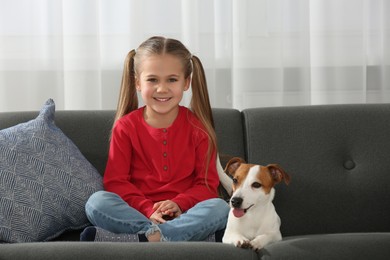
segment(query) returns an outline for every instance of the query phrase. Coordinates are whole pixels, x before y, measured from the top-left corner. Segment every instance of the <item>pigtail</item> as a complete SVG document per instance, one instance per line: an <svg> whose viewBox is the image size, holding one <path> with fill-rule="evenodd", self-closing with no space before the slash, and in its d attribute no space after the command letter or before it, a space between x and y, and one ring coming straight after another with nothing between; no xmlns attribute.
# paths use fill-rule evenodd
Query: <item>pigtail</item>
<svg viewBox="0 0 390 260"><path fill-rule="evenodd" d="M193 96L191 102L191 107L194 111L194 112L199 118L203 117L202 122L204 121L208 124L214 129L214 123L207 86L207 83L203 67L199 58L193 55L191 60L193 65L192 88Z"/></svg>
<svg viewBox="0 0 390 260"><path fill-rule="evenodd" d="M210 102L205 74L203 67L199 58L193 55L191 60L193 64L193 72L191 86L192 84L192 91L191 108L193 112L202 123L206 129L209 137L209 145L207 154L206 165L206 181L207 179L207 169L208 169L213 151L217 151L217 140L215 130L214 122Z"/></svg>
<svg viewBox="0 0 390 260"><path fill-rule="evenodd" d="M115 117L115 122L123 116L134 110L138 108L138 99L135 84L134 58L136 53L135 50L131 50L126 57L124 64L124 66L121 85L117 110Z"/></svg>

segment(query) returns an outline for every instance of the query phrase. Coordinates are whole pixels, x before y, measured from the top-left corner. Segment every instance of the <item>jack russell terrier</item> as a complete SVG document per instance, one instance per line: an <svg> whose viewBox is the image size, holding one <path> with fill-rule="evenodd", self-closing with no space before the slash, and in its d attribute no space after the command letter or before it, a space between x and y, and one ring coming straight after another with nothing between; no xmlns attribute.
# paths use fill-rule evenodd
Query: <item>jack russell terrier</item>
<svg viewBox="0 0 390 260"><path fill-rule="evenodd" d="M290 181L290 176L281 168L275 164L270 164L266 166L247 164L240 158L235 157L228 162L225 169L226 173L232 176L232 179L225 175L224 178L218 169L219 176L224 187L229 183L229 178L232 185L228 192L233 192L230 202L231 209L228 218L226 229L222 241L224 243L234 244L235 246L245 248L251 248L254 250L259 250L268 244L282 239L280 228L281 221L272 202L275 194L274 185L284 180L287 185Z"/></svg>

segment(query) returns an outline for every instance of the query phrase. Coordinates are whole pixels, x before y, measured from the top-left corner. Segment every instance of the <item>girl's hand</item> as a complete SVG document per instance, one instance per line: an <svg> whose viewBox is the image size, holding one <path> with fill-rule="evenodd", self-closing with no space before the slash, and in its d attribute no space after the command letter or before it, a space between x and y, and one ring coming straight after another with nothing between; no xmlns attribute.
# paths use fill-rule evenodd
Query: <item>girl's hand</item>
<svg viewBox="0 0 390 260"><path fill-rule="evenodd" d="M165 220L170 220L179 216L182 212L180 208L175 202L168 200L164 201L158 202L154 204L153 208L155 211L150 218L153 222L153 219L161 223L165 223L167 221Z"/></svg>
<svg viewBox="0 0 390 260"><path fill-rule="evenodd" d="M149 219L154 223L157 224L161 224L166 222L166 221L163 217L163 215L159 212L155 211L150 217Z"/></svg>

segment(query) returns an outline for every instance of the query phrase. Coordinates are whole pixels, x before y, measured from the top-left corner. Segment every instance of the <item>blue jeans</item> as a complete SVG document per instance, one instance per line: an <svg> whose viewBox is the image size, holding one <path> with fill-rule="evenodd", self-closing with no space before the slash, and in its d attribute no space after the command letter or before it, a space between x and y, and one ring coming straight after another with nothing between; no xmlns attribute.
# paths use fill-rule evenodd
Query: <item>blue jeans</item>
<svg viewBox="0 0 390 260"><path fill-rule="evenodd" d="M207 238L207 236L225 228L227 221L227 217L230 209L228 203L221 199L217 198L200 202L190 209L174 219L162 224L155 224L137 210L131 207L119 196L114 193L103 191L99 191L91 195L86 204L86 214L90 222L94 225L114 233L145 234L147 236L157 231L161 232L161 241L201 241Z"/></svg>

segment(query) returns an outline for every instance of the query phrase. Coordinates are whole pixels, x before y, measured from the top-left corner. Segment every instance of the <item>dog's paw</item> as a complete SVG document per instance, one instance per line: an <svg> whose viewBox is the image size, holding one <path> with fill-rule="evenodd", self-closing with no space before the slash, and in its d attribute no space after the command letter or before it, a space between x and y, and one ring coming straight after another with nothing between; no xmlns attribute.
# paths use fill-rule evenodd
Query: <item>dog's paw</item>
<svg viewBox="0 0 390 260"><path fill-rule="evenodd" d="M245 240L243 241L237 241L236 246L242 248L246 249L250 249L253 248L251 242L249 240Z"/></svg>
<svg viewBox="0 0 390 260"><path fill-rule="evenodd" d="M233 244L234 246L247 249L248 248L252 248L251 241L245 237L239 234L227 235L225 232L225 235L222 240L223 243Z"/></svg>
<svg viewBox="0 0 390 260"><path fill-rule="evenodd" d="M276 236L264 235L257 236L256 238L251 241L250 242L253 250L257 251L261 249L270 243L275 242L281 240L281 236L280 236L277 234Z"/></svg>
<svg viewBox="0 0 390 260"><path fill-rule="evenodd" d="M264 247L263 244L258 241L254 240L253 240L249 242L250 244L250 249L251 247L254 251L258 251Z"/></svg>

